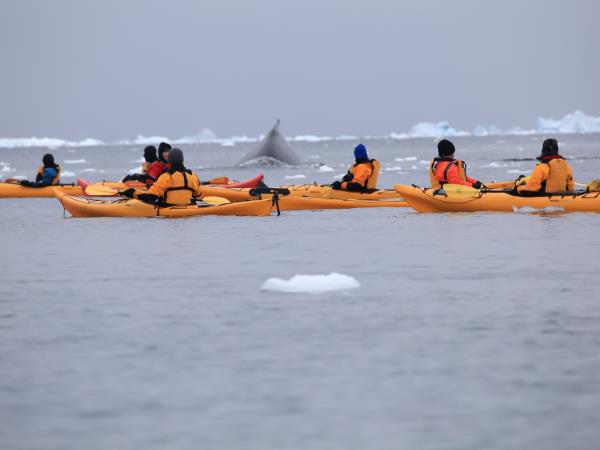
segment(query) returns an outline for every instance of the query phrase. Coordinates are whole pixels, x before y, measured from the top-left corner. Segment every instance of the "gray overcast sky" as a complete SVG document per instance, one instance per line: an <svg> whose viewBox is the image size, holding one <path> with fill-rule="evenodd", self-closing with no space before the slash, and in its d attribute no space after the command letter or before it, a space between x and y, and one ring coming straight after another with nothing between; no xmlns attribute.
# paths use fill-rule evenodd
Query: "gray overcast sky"
<svg viewBox="0 0 600 450"><path fill-rule="evenodd" d="M381 134L406 130L417 122L447 120L457 128L472 129L476 124L533 127L538 116L558 118L578 108L589 114L600 115L600 2L593 0L443 0L334 0L330 1L240 0L159 1L111 0L0 0L0 137L49 136L78 139L90 136L106 140L154 134L178 137L209 128L222 137L238 134L256 135L266 131L279 116L284 134Z"/></svg>

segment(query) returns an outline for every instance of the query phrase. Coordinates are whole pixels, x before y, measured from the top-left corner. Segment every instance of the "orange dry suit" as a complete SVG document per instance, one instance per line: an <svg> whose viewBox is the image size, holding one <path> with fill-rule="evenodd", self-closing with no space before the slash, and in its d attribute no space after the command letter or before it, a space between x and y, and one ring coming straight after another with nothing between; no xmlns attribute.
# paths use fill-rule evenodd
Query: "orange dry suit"
<svg viewBox="0 0 600 450"><path fill-rule="evenodd" d="M376 189L380 166L380 162L374 159L370 160L360 160L351 167L348 172L343 178L341 184L341 189L351 191L363 191Z"/></svg>
<svg viewBox="0 0 600 450"><path fill-rule="evenodd" d="M572 169L568 162L558 155L540 157L540 162L535 167L526 184L517 186L517 191L538 192L561 193L574 191L574 181Z"/></svg>
<svg viewBox="0 0 600 450"><path fill-rule="evenodd" d="M147 191L135 192L134 197L143 200L152 200L158 197L163 204L182 206L193 204L193 198L200 197L200 182L197 176L189 170L184 168L172 169L161 175L158 179Z"/></svg>
<svg viewBox="0 0 600 450"><path fill-rule="evenodd" d="M444 184L448 183L469 186L471 186L478 181L472 178L467 175L467 165L463 161L450 158L436 157L431 161L429 174L431 187L434 189L439 189Z"/></svg>

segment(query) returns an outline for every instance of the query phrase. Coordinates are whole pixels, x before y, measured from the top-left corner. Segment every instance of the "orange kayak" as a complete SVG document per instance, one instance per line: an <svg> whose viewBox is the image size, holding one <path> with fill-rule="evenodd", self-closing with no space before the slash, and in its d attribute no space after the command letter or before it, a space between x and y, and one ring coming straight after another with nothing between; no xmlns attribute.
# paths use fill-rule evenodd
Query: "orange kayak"
<svg viewBox="0 0 600 450"><path fill-rule="evenodd" d="M408 202L401 200L375 200L353 199L340 199L318 198L304 197L288 195L286 196L279 196L278 200L281 211L302 210L318 210L341 209L370 208L395 207L408 207Z"/></svg>
<svg viewBox="0 0 600 450"><path fill-rule="evenodd" d="M420 212L474 212L485 211L508 212L518 211L522 208L542 211L589 212L600 212L600 192L578 193L532 196L522 196L500 191L492 192L481 191L476 193L467 192L452 194L444 194L432 189L423 189L418 187L405 185L395 185L396 191L405 198L410 207Z"/></svg>
<svg viewBox="0 0 600 450"><path fill-rule="evenodd" d="M365 200L378 201L383 200L404 201L396 191L383 189L368 193L352 192L332 189L328 186L310 185L290 185L288 186L281 186L276 189L286 189L290 192L289 196L294 197L303 197L320 199ZM255 198L250 193L250 189L243 189L227 188L223 186L201 186L202 196L214 196L226 198L233 202L245 201Z"/></svg>
<svg viewBox="0 0 600 450"><path fill-rule="evenodd" d="M0 182L0 198L25 198L48 197L54 197L56 191L72 195L81 195L81 187L73 184L61 184L52 186L38 187L30 187L22 186L19 184Z"/></svg>
<svg viewBox="0 0 600 450"><path fill-rule="evenodd" d="M259 200L237 203L230 203L218 205L201 205L160 207L134 199L122 199L110 201L71 196L58 191L55 195L66 210L74 217L84 218L93 217L182 217L209 215L232 216L267 216L271 214L272 204L272 199Z"/></svg>

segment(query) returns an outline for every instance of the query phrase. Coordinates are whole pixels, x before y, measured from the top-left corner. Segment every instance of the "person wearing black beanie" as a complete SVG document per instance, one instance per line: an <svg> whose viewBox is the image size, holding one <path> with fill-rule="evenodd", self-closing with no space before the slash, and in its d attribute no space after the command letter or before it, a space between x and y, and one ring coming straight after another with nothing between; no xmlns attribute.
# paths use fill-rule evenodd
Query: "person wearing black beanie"
<svg viewBox="0 0 600 450"><path fill-rule="evenodd" d="M152 186L146 191L138 191L131 189L121 192L122 195L129 198L136 198L143 201L150 202L157 202L163 205L169 205L186 206L194 203L194 199L200 197L200 182L197 176L191 171L184 166L184 156L182 150L175 148L169 152L169 157L170 168L167 172L162 174Z"/></svg>
<svg viewBox="0 0 600 450"><path fill-rule="evenodd" d="M521 177L515 182L517 191L522 195L531 195L531 193L560 193L573 192L575 187L573 173L572 169L568 162L559 154L559 148L557 140L552 138L544 140L542 144L541 155L537 158L539 162L535 167L529 177Z"/></svg>
<svg viewBox="0 0 600 450"><path fill-rule="evenodd" d="M158 157L156 160L149 164L147 172L146 184L149 186L153 184L162 174L167 172L170 168L170 164L168 162L168 157L171 147L168 143L160 142L158 149Z"/></svg>
<svg viewBox="0 0 600 450"><path fill-rule="evenodd" d="M481 182L467 175L467 165L463 161L454 159L455 147L453 143L446 139L442 139L437 143L438 156L431 161L429 171L431 188L438 189L447 183L469 186L478 189L485 187Z"/></svg>
<svg viewBox="0 0 600 450"><path fill-rule="evenodd" d="M161 142L159 145L158 150L158 159L165 163L167 163L168 159L168 152L172 149L171 145L165 142Z"/></svg>
<svg viewBox="0 0 600 450"><path fill-rule="evenodd" d="M135 173L126 175L122 180L122 182L133 181L137 181L141 182L146 183L149 177L148 171L152 163L158 160L157 155L157 150L155 146L149 145L144 148L144 159L145 161L142 166L141 173Z"/></svg>
<svg viewBox="0 0 600 450"><path fill-rule="evenodd" d="M38 168L36 172L36 177L34 182L23 180L19 184L29 187L41 187L53 185L57 185L60 180L61 169L60 165L56 164L53 155L48 153L43 156L42 161L43 165Z"/></svg>

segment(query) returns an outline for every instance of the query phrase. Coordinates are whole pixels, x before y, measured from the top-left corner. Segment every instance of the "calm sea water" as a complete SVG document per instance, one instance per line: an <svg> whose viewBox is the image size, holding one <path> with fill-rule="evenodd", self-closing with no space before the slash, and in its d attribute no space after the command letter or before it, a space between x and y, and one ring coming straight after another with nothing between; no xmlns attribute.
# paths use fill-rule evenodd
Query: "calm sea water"
<svg viewBox="0 0 600 450"><path fill-rule="evenodd" d="M0 449L411 449L596 449L600 440L600 289L597 284L600 267L600 214L418 214L406 209L288 212L268 218L112 219L66 219L56 199L2 199L0 209ZM459 138L456 145L478 179L506 180L528 172L534 161L505 161L537 156L542 136ZM383 162L382 187L398 182L424 184L434 141L366 141L372 156ZM334 172L320 172L318 166L266 169L267 183L328 182L346 170L354 142L296 143L297 151L306 161L327 164ZM115 179L136 165L142 149L129 147L56 149L57 160L86 160L65 165L65 169L79 176ZM266 278L334 272L354 276L361 284L360 289L315 295L260 292ZM227 169L248 147L183 146L188 161L205 179L223 174L242 179L255 175L259 168ZM570 157L578 181L600 178L600 135L560 137L562 151ZM0 156L13 175L29 175L45 149L1 149Z"/></svg>

